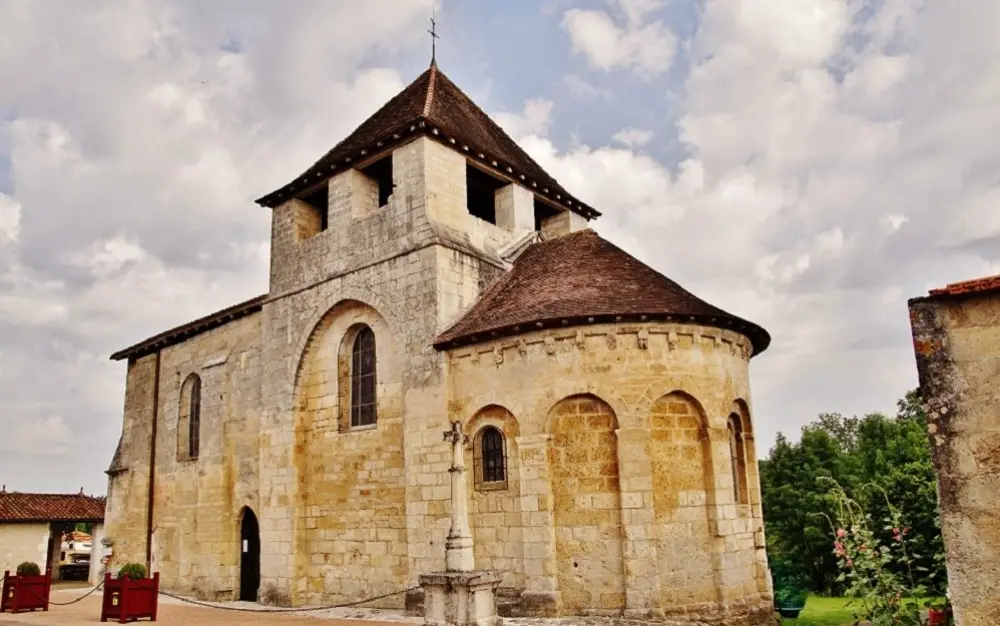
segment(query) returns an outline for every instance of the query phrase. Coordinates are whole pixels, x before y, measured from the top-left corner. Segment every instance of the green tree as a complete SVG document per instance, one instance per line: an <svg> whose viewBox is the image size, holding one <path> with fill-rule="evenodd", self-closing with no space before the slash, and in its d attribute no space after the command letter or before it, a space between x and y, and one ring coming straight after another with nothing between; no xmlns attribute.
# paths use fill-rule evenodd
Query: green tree
<svg viewBox="0 0 1000 626"><path fill-rule="evenodd" d="M760 462L762 500L770 559L781 564L783 571L797 571L807 579L812 590L821 593L839 593L844 590L838 580L837 560L831 549L832 539L826 518L834 512L835 504L829 493L830 479L842 486L848 496L856 500L878 520L888 517L887 499L895 504L912 544L925 548L913 556L923 582L941 590L944 577L943 566L937 557L941 548L935 478L926 431L924 413L917 393L914 389L898 401L895 417L872 413L860 418L831 413L820 414L814 422L804 427L799 442L792 443L780 433L768 457ZM886 542L892 538L893 529L880 527L876 529Z"/></svg>

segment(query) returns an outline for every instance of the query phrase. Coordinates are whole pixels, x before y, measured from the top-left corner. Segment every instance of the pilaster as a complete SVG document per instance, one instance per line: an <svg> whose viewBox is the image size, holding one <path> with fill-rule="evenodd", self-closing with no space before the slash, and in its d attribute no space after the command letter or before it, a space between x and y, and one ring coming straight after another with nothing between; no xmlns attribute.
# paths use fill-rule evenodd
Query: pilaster
<svg viewBox="0 0 1000 626"><path fill-rule="evenodd" d="M659 603L660 585L656 564L658 563L656 543L657 529L653 499L652 466L648 448L649 430L645 428L621 428L615 431L617 437L623 543L623 555L626 597L625 618L647 618Z"/></svg>
<svg viewBox="0 0 1000 626"><path fill-rule="evenodd" d="M554 498L551 488L548 453L551 435L541 434L515 438L520 457L521 502L523 524L525 588L521 597L523 607L537 615L555 615L560 604L557 578L555 529L553 508Z"/></svg>
<svg viewBox="0 0 1000 626"><path fill-rule="evenodd" d="M496 192L497 225L513 233L517 233L534 229L534 196L531 191L515 183L510 183Z"/></svg>

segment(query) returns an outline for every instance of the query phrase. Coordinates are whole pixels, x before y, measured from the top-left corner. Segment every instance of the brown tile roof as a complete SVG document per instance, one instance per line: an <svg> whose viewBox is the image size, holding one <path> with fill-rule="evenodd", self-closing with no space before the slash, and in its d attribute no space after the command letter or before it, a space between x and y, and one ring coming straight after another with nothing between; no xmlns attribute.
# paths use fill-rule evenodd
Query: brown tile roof
<svg viewBox="0 0 1000 626"><path fill-rule="evenodd" d="M644 316L732 329L748 336L757 355L768 347L771 338L763 328L726 312L698 298L672 281L588 229L529 246L516 261L511 269L493 284L461 319L434 339L434 346L440 349L486 339L495 334L516 334L520 328L531 330L538 323L554 325L566 320L572 323L609 320L619 317L636 321Z"/></svg>
<svg viewBox="0 0 1000 626"><path fill-rule="evenodd" d="M263 295L241 303L226 308L211 314L166 331L117 352L111 355L110 360L119 360L127 358L136 358L153 353L158 350L181 342L189 338L261 310L263 303L267 296Z"/></svg>
<svg viewBox="0 0 1000 626"><path fill-rule="evenodd" d="M600 212L574 198L517 145L501 128L433 63L429 68L296 179L282 187L258 199L256 203L272 208L327 179L335 173L407 139L416 133L425 134L463 151L502 174L518 180L544 197L588 218L599 217Z"/></svg>
<svg viewBox="0 0 1000 626"><path fill-rule="evenodd" d="M972 294L976 294L998 290L1000 290L1000 275L991 276L948 284L945 288L931 289L929 293L932 296L954 296Z"/></svg>
<svg viewBox="0 0 1000 626"><path fill-rule="evenodd" d="M0 522L103 522L105 511L105 498L88 496L81 493L77 494L43 494L0 491Z"/></svg>

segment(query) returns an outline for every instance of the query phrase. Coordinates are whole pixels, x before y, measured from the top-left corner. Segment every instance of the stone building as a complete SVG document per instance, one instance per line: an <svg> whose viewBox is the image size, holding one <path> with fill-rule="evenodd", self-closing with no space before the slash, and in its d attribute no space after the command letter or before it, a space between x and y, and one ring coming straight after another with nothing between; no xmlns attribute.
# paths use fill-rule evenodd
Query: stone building
<svg viewBox="0 0 1000 626"><path fill-rule="evenodd" d="M949 590L958 626L993 626L1000 623L1000 418L1000 280L999 276L951 284L909 301L910 319L922 398L927 412L929 435L937 477L942 536L945 548Z"/></svg>
<svg viewBox="0 0 1000 626"><path fill-rule="evenodd" d="M749 382L749 360L770 343L766 331L699 299L594 233L587 224L600 214L555 182L434 64L295 180L257 201L273 212L269 293L153 337L112 356L128 362L122 437L110 468L108 526L116 561L149 561L167 587L221 599L244 598L283 606L355 600L414 587L419 573L442 569L449 518L449 449L441 434L456 419L474 436L467 455L476 476L468 488L478 567L502 570L501 611L508 615L615 615L719 619L728 624L771 623L773 612L762 522Z"/></svg>

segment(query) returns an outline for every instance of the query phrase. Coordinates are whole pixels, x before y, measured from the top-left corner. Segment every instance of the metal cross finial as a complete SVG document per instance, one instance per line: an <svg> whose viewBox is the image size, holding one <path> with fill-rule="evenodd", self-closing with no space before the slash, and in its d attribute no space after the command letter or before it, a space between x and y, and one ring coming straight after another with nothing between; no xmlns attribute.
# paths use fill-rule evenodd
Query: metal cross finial
<svg viewBox="0 0 1000 626"><path fill-rule="evenodd" d="M431 35L432 41L432 65L436 63L436 40L440 38L436 33L436 20L432 15L431 22L431 28L427 32Z"/></svg>

